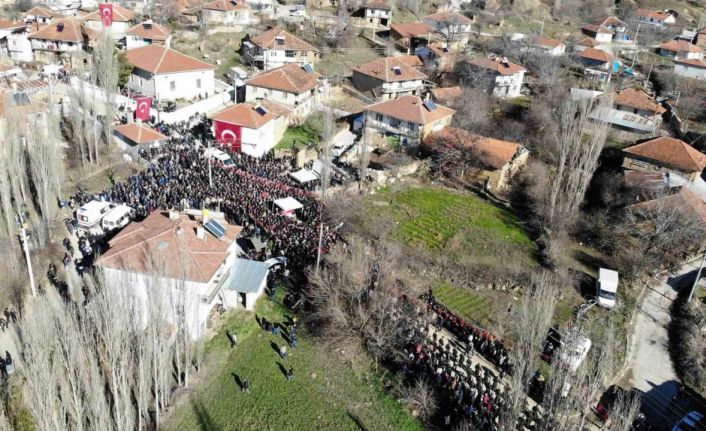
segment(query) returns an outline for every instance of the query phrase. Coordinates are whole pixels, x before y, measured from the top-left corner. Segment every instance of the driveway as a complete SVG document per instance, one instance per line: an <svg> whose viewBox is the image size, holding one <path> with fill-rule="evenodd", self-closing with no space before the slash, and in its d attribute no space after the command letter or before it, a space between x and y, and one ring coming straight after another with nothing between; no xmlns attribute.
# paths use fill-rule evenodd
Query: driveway
<svg viewBox="0 0 706 431"><path fill-rule="evenodd" d="M668 350L668 326L671 320L670 307L680 289L689 289L698 268L699 260L695 260L672 271L664 272L651 279L646 287L644 297L639 304L634 324L628 367L620 382L621 386L634 388L644 393L643 402L643 411L652 425L659 430L668 430L692 408L688 399L674 404L671 399L677 394L679 382L673 368Z"/></svg>

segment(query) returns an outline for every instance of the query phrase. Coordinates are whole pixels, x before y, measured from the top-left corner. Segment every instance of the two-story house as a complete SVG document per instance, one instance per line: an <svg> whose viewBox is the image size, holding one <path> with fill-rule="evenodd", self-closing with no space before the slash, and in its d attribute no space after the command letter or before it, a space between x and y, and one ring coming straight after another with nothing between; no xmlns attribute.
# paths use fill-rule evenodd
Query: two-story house
<svg viewBox="0 0 706 431"><path fill-rule="evenodd" d="M409 65L404 58L395 57L379 58L366 64L353 67L351 81L356 89L367 94L374 99L390 99L404 94L421 95L425 86L425 81L429 78L424 73Z"/></svg>
<svg viewBox="0 0 706 431"><path fill-rule="evenodd" d="M30 24L23 21L0 20L0 54L18 61L32 61L33 57L31 47L31 42L27 39L28 31ZM12 39L12 47L10 42Z"/></svg>
<svg viewBox="0 0 706 431"><path fill-rule="evenodd" d="M635 18L637 22L661 27L668 25L672 25L676 23L676 17L671 11L667 10L657 10L641 8L637 10Z"/></svg>
<svg viewBox="0 0 706 431"><path fill-rule="evenodd" d="M654 100L654 98L639 90L629 88L624 90L614 92L612 96L612 106L608 107L598 107L590 113L591 118L605 121L618 128L639 133L654 133L660 125L662 120L661 116L666 110Z"/></svg>
<svg viewBox="0 0 706 431"><path fill-rule="evenodd" d="M636 171L649 172L667 172L681 177L693 182L699 178L706 167L706 155L697 150L688 144L678 139L667 137L660 137L629 147L623 150L624 155L623 168Z"/></svg>
<svg viewBox="0 0 706 431"><path fill-rule="evenodd" d="M240 251L236 240L243 228L222 221L171 212L156 211L141 222L132 222L108 242L108 249L95 263L103 270L106 281L114 288L130 289L142 311L135 318L157 308L149 306L152 300L163 300L183 313L193 338L198 338L203 335L209 313L218 301L219 297L237 275L231 272ZM164 317L174 323L178 313L170 306ZM153 289L166 289L157 298Z"/></svg>
<svg viewBox="0 0 706 431"><path fill-rule="evenodd" d="M430 99L424 100L417 96L405 95L397 98L365 106L365 127L366 131L385 136L389 135L399 137L401 143L415 145L420 143L424 137L435 131L439 131L450 124L455 111L451 109L437 104Z"/></svg>
<svg viewBox="0 0 706 431"><path fill-rule="evenodd" d="M664 43L659 46L659 51L660 55L672 58L678 60L686 59L689 60L694 59L699 60L704 59L704 51L699 47L683 40L673 40Z"/></svg>
<svg viewBox="0 0 706 431"><path fill-rule="evenodd" d="M33 7L23 14L24 20L27 22L32 22L40 24L47 24L51 23L54 19L63 18L63 16L55 12L49 8L41 5L38 5Z"/></svg>
<svg viewBox="0 0 706 431"><path fill-rule="evenodd" d="M613 59L613 56L608 52L593 48L588 48L578 53L577 57L582 64L588 68L592 69L596 69L604 71L609 71L611 67Z"/></svg>
<svg viewBox="0 0 706 431"><path fill-rule="evenodd" d="M319 50L310 44L286 31L279 27L275 27L251 38L248 34L242 41L241 46L241 55L245 61L251 63L257 67L264 70L269 70L277 68L289 63L295 63L299 65L310 64L315 64L319 58Z"/></svg>
<svg viewBox="0 0 706 431"><path fill-rule="evenodd" d="M519 65L511 62L505 57L492 59L488 58L478 58L470 61L468 64L471 69L487 74L488 80L488 86L494 95L501 98L512 98L519 97L520 95L526 69Z"/></svg>
<svg viewBox="0 0 706 431"><path fill-rule="evenodd" d="M56 62L61 60L61 56L67 56L72 59L85 56L87 50L91 41L96 38L95 32L86 27L81 21L68 18L56 20L34 32L30 33L27 38L30 42L35 61Z"/></svg>
<svg viewBox="0 0 706 431"><path fill-rule="evenodd" d="M109 28L110 34L116 41L124 38L127 31L136 21L136 16L135 12L120 5L115 3L111 5L113 10L112 19L112 23ZM101 14L100 9L98 9L82 17L85 23L88 28L97 32L101 31L105 28Z"/></svg>
<svg viewBox="0 0 706 431"><path fill-rule="evenodd" d="M230 26L242 28L250 24L250 9L245 0L215 0L206 4L201 7L201 19L204 24L211 25Z"/></svg>
<svg viewBox="0 0 706 431"><path fill-rule="evenodd" d="M625 22L614 16L609 16L599 20L594 23L585 25L582 28L582 32L596 41L600 43L607 43L611 42L622 43L632 43L632 39L627 32L627 25Z"/></svg>
<svg viewBox="0 0 706 431"><path fill-rule="evenodd" d="M151 20L147 20L128 29L126 32L124 44L125 49L129 50L143 47L149 45L156 44L165 46L166 48L170 48L172 37L172 32L171 28L155 23Z"/></svg>
<svg viewBox="0 0 706 431"><path fill-rule="evenodd" d="M199 97L208 97L214 94L215 90L214 73L215 66L161 45L154 44L127 51L126 58L134 66L127 85L133 90L160 100L193 99Z"/></svg>
<svg viewBox="0 0 706 431"><path fill-rule="evenodd" d="M702 60L692 59L686 59L682 60L674 60L674 73L677 75L689 78L700 80L706 80L706 61Z"/></svg>
<svg viewBox="0 0 706 431"><path fill-rule="evenodd" d="M408 55L414 52L417 47L430 43L433 39L436 32L435 29L424 23L420 22L414 23L393 23L390 27L390 37L394 42L397 48L400 49Z"/></svg>
<svg viewBox="0 0 706 431"><path fill-rule="evenodd" d="M246 102L260 103L264 100L270 100L292 109L293 116L306 117L312 112L319 97L319 81L321 77L308 66L300 66L296 64L287 64L276 69L265 71L245 81L246 88L245 95Z"/></svg>
<svg viewBox="0 0 706 431"><path fill-rule="evenodd" d="M355 12L351 15L351 22L354 26L368 28L384 30L389 28L389 26L392 20L392 8L388 0L368 0L367 2L363 3L359 10Z"/></svg>
<svg viewBox="0 0 706 431"><path fill-rule="evenodd" d="M562 40L558 39L539 36L529 37L527 41L527 51L537 52L556 57L565 54L566 50L566 44Z"/></svg>
<svg viewBox="0 0 706 431"><path fill-rule="evenodd" d="M443 36L448 46L455 49L459 49L467 45L471 32L472 25L475 20L456 12L439 12L434 14L424 17L423 22L432 28Z"/></svg>
<svg viewBox="0 0 706 431"><path fill-rule="evenodd" d="M449 48L446 43L431 43L416 48L415 53L421 60L426 68L433 70L437 73L451 73L456 63L457 53Z"/></svg>
<svg viewBox="0 0 706 431"><path fill-rule="evenodd" d="M288 111L280 105L266 100L259 104L241 103L227 108L209 117L213 123L214 134L220 143L230 145L231 151L242 152L253 157L261 157L271 151L282 138L287 126L287 117Z"/></svg>

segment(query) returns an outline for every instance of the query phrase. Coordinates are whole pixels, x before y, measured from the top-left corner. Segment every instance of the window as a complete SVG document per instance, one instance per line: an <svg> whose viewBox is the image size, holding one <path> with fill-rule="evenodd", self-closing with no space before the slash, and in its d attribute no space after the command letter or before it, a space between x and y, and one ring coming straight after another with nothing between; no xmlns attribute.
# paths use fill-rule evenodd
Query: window
<svg viewBox="0 0 706 431"><path fill-rule="evenodd" d="M295 56L295 51L291 50L286 50L285 52L285 56L289 58L294 58Z"/></svg>
<svg viewBox="0 0 706 431"><path fill-rule="evenodd" d="M375 117L376 121L381 122L383 121L383 115L378 113Z"/></svg>
<svg viewBox="0 0 706 431"><path fill-rule="evenodd" d="M196 81L196 87L200 89L202 86L201 80L199 77Z"/></svg>
<svg viewBox="0 0 706 431"><path fill-rule="evenodd" d="M175 91L176 86L175 81L170 81L170 89L171 91Z"/></svg>

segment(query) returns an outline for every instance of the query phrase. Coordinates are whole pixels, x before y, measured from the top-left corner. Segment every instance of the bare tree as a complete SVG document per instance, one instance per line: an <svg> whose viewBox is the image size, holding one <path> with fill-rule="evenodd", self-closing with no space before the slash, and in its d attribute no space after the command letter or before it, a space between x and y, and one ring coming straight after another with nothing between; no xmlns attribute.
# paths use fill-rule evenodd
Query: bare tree
<svg viewBox="0 0 706 431"><path fill-rule="evenodd" d="M408 386L403 384L398 390L400 392L401 398L410 408L414 414L418 415L422 420L427 421L432 418L438 408L438 400L432 383L425 379L419 377L413 384Z"/></svg>
<svg viewBox="0 0 706 431"><path fill-rule="evenodd" d="M640 397L631 392L621 391L614 402L610 410L610 427L611 431L631 431L633 428L633 423L640 412L641 404Z"/></svg>
<svg viewBox="0 0 706 431"><path fill-rule="evenodd" d="M359 192L363 191L362 190L363 184L367 175L367 171L370 160L371 142L371 132L365 128L364 129L363 134L360 140L358 152L357 157L358 170L358 174L359 178L358 185Z"/></svg>
<svg viewBox="0 0 706 431"><path fill-rule="evenodd" d="M598 160L605 143L609 127L608 123L604 121L595 121L590 118L592 110L592 101L577 101L567 100L559 110L559 133L556 137L556 151L554 164L550 173L550 186L545 219L546 227L556 230L562 230L575 216L582 203L587 189L598 165ZM610 98L603 98L598 109L603 109L611 104Z"/></svg>
<svg viewBox="0 0 706 431"><path fill-rule="evenodd" d="M120 67L118 57L115 52L115 44L112 38L108 32L104 32L93 49L93 83L102 90L104 97L101 103L103 107L104 115L101 117L100 126L102 133L101 139L105 145L110 145L112 140L112 126L116 112L115 103L115 96L118 91L119 69Z"/></svg>

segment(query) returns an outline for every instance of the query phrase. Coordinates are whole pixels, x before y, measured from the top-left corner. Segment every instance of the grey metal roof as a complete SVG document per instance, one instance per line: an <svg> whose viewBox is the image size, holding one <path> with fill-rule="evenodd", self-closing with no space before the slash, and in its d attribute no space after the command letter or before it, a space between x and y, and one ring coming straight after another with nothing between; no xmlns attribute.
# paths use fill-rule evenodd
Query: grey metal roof
<svg viewBox="0 0 706 431"><path fill-rule="evenodd" d="M257 292L267 276L268 270L264 262L237 258L230 269L229 278L223 288L242 293L253 293Z"/></svg>

